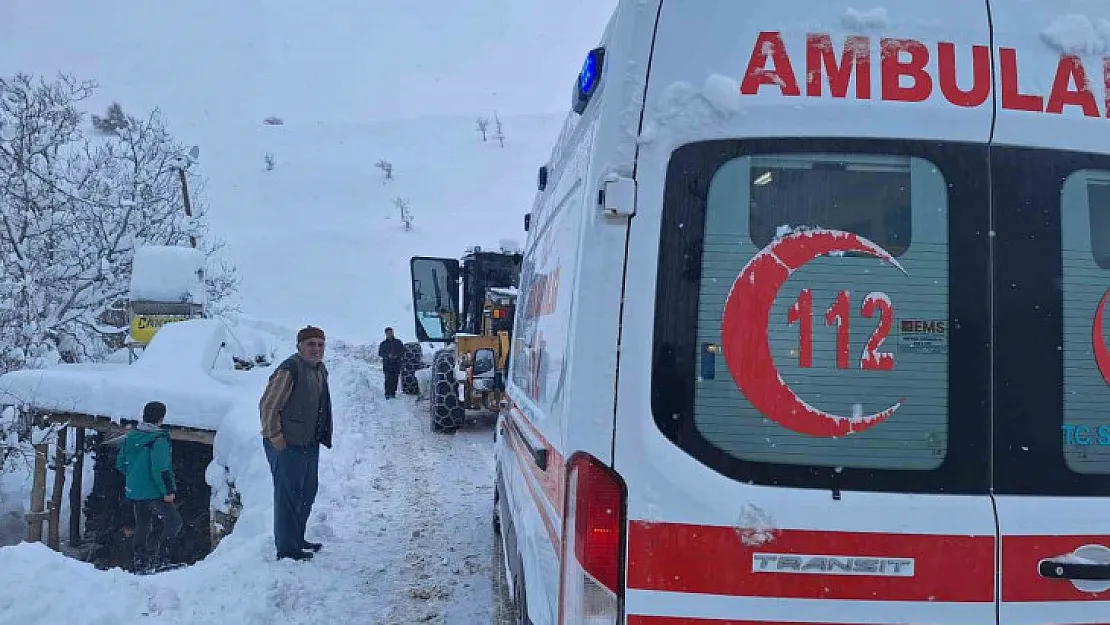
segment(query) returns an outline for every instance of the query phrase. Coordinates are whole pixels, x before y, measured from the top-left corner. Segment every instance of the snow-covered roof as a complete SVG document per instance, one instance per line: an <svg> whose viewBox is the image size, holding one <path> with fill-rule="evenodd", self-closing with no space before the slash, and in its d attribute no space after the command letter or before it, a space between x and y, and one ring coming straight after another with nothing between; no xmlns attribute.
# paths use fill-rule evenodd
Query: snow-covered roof
<svg viewBox="0 0 1110 625"><path fill-rule="evenodd" d="M204 275L206 259L201 251L192 247L169 246L145 246L137 249L133 258L130 291L130 298L134 301L173 302L203 304L206 300L205 280Z"/></svg>
<svg viewBox="0 0 1110 625"><path fill-rule="evenodd" d="M229 351L224 345L228 337L222 323L216 320L198 319L165 325L134 364L61 365L47 369L17 371L0 376L0 404L20 404L40 409L108 417L114 420L141 418L143 406L150 401L161 401L167 405L166 424L198 428L215 431L232 406L238 386Z"/></svg>

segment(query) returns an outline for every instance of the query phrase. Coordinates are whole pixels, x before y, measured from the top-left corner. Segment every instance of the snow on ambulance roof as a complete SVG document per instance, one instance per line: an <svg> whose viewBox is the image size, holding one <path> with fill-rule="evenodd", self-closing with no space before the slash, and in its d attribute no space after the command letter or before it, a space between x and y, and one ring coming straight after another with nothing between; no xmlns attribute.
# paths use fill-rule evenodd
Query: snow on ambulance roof
<svg viewBox="0 0 1110 625"><path fill-rule="evenodd" d="M63 365L47 369L17 371L0 376L0 405L25 404L36 408L108 417L114 420L141 418L143 406L150 401L161 401L167 405L166 424L216 430L231 407L235 396L235 387L213 377L209 372L228 355L221 346L227 338L222 323L216 320L199 319L168 324L161 329L134 365ZM220 368L232 368L225 361Z"/></svg>
<svg viewBox="0 0 1110 625"><path fill-rule="evenodd" d="M204 303L206 296L204 274L206 259L202 251L190 247L170 246L146 246L136 249L132 265L132 272L130 288L130 298L134 301Z"/></svg>
<svg viewBox="0 0 1110 625"><path fill-rule="evenodd" d="M1110 89L1110 0L1064 0L1049 2L992 0L990 17L985 4L948 0L926 3L908 0L887 1L884 8L861 12L838 2L795 2L796 11L785 9L782 3L735 3L713 0L675 10L664 4L653 55L644 141L663 139L670 148L691 140L738 136L831 136L954 140L1105 152L1110 144Z"/></svg>

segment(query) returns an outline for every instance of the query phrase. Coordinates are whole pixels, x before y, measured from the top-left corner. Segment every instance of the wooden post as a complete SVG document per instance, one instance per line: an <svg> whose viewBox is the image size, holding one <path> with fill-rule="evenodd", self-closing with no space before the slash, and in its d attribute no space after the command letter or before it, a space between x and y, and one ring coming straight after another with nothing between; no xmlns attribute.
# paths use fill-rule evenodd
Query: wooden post
<svg viewBox="0 0 1110 625"><path fill-rule="evenodd" d="M60 512L62 499L64 495L64 489L66 470L66 449L68 426L64 426L57 432L55 462L55 476L49 510L48 533L48 546L57 551L60 551Z"/></svg>
<svg viewBox="0 0 1110 625"><path fill-rule="evenodd" d="M73 471L73 477L70 492L69 544L75 547L81 545L82 541L81 528L82 506L82 480L85 438L86 433L84 427L76 427L75 432L75 459Z"/></svg>
<svg viewBox="0 0 1110 625"><path fill-rule="evenodd" d="M28 526L28 542L41 542L43 536L42 523L45 519L45 498L48 445L44 443L34 444L35 458L31 499L31 511L27 514Z"/></svg>
<svg viewBox="0 0 1110 625"><path fill-rule="evenodd" d="M188 194L187 179L185 168L183 167L178 169L180 178L185 213L188 217L192 218L191 202ZM197 248L197 243L196 238L192 235L189 236L192 248Z"/></svg>

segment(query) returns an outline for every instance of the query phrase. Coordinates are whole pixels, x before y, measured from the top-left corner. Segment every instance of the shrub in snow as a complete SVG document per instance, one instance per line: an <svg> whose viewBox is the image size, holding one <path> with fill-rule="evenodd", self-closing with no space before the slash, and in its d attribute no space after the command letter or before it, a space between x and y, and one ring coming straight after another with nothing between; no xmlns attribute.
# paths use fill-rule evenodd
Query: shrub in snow
<svg viewBox="0 0 1110 625"><path fill-rule="evenodd" d="M113 103L108 107L106 116L102 117L96 115L92 115L91 120L93 127L100 132L106 134L115 134L128 127L128 119L120 104Z"/></svg>
<svg viewBox="0 0 1110 625"><path fill-rule="evenodd" d="M275 161L274 157L272 153L267 153L264 157L265 162L267 171L273 170L275 166Z"/></svg>
<svg viewBox="0 0 1110 625"><path fill-rule="evenodd" d="M280 118L271 116L264 119L264 124L269 125L283 125L284 121Z"/></svg>
<svg viewBox="0 0 1110 625"><path fill-rule="evenodd" d="M488 132L490 121L488 118L480 117L476 120L477 128L482 137L483 142L487 141L488 136Z"/></svg>
<svg viewBox="0 0 1110 625"><path fill-rule="evenodd" d="M495 130L494 137L499 141L500 147L504 147L505 140L505 136L503 130L503 125L497 114L495 112Z"/></svg>
<svg viewBox="0 0 1110 625"><path fill-rule="evenodd" d="M412 215L409 208L409 203L407 199L398 197L394 199L394 203L399 209L403 226L406 231L411 230L412 224Z"/></svg>
<svg viewBox="0 0 1110 625"><path fill-rule="evenodd" d="M378 168L384 173L385 181L389 181L393 179L393 164L390 162L383 159L378 161L374 166Z"/></svg>

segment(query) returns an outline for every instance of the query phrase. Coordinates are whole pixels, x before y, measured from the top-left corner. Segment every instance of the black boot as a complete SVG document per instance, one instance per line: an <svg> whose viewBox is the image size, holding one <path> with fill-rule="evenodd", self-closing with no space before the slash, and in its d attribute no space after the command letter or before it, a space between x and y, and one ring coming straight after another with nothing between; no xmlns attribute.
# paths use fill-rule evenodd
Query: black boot
<svg viewBox="0 0 1110 625"><path fill-rule="evenodd" d="M160 572L175 567L171 560L168 548L162 547L157 550L154 555L149 564L149 567L152 572Z"/></svg>
<svg viewBox="0 0 1110 625"><path fill-rule="evenodd" d="M316 542L303 541L301 547L302 550L310 550L314 552L319 552L322 548L324 544Z"/></svg>
<svg viewBox="0 0 1110 625"><path fill-rule="evenodd" d="M145 554L140 552L136 552L133 554L132 565L132 572L137 575L146 575L151 572L150 561L149 557Z"/></svg>
<svg viewBox="0 0 1110 625"><path fill-rule="evenodd" d="M314 557L312 553L299 550L284 553L280 552L276 555L278 560L288 558L297 561L303 561L310 560Z"/></svg>

